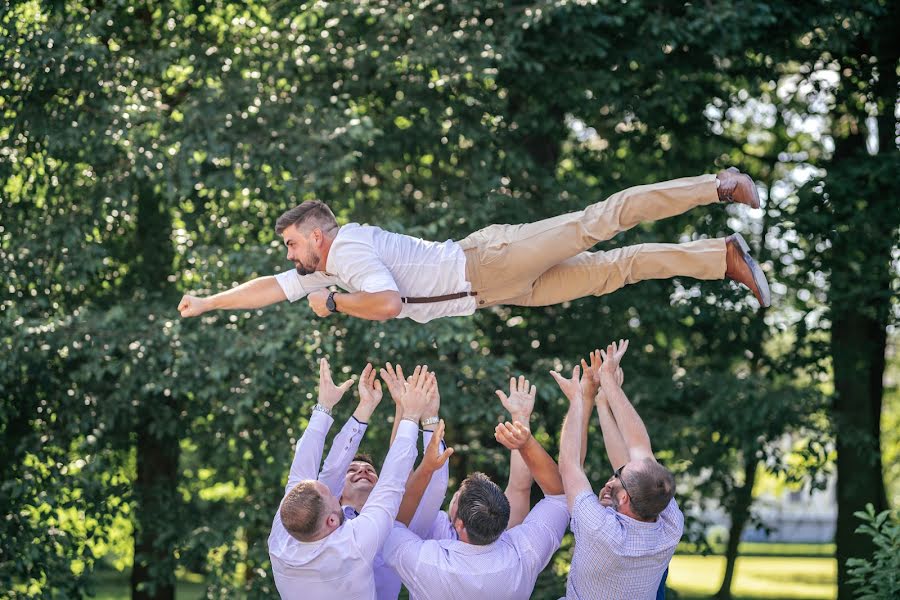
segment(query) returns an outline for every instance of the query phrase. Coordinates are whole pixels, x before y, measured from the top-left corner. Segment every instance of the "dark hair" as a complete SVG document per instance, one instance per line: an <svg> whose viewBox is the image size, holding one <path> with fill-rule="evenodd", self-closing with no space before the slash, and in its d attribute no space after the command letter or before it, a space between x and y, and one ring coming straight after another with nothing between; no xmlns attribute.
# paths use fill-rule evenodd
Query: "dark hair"
<svg viewBox="0 0 900 600"><path fill-rule="evenodd" d="M641 460L641 469L626 469L621 476L626 478L625 485L631 501L632 510L639 519L650 521L656 519L674 497L675 485L674 477L670 471L651 458Z"/></svg>
<svg viewBox="0 0 900 600"><path fill-rule="evenodd" d="M457 516L462 522L465 527L470 543L477 545L486 545L495 541L505 530L508 524L510 516L510 506L507 498L499 486L492 481L484 473L477 472L468 476L461 484L457 507Z"/></svg>
<svg viewBox="0 0 900 600"><path fill-rule="evenodd" d="M321 495L314 485L316 481L308 480L296 484L287 495L282 503L280 510L281 519L285 528L292 536L300 541L309 541L319 529L324 512L324 501Z"/></svg>
<svg viewBox="0 0 900 600"><path fill-rule="evenodd" d="M275 231L279 236L288 228L293 225L302 228L308 224L313 227L318 227L324 230L329 230L337 227L336 219L332 211L327 205L320 201L306 201L297 206L286 211L276 220Z"/></svg>
<svg viewBox="0 0 900 600"><path fill-rule="evenodd" d="M360 452L356 453L351 462L362 462L366 463L370 465L377 470L377 467L374 462L372 457L367 453Z"/></svg>

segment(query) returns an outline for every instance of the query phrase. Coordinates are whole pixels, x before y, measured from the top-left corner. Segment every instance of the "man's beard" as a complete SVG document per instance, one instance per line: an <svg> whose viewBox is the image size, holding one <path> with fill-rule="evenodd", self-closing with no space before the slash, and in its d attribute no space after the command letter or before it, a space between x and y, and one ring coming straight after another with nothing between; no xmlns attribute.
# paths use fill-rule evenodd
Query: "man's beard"
<svg viewBox="0 0 900 600"><path fill-rule="evenodd" d="M295 266L297 271L299 275L304 276L310 275L314 273L315 272L314 268L313 270L309 270L303 266L299 264Z"/></svg>

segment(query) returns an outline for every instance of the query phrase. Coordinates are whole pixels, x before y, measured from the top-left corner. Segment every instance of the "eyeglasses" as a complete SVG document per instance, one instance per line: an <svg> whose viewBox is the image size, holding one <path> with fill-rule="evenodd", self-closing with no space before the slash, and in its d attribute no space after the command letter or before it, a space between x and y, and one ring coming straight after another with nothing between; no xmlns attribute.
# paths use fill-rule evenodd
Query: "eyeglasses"
<svg viewBox="0 0 900 600"><path fill-rule="evenodd" d="M624 491L628 492L623 479L621 475L626 465L622 465L621 467L613 472L613 477L619 481L622 486Z"/></svg>

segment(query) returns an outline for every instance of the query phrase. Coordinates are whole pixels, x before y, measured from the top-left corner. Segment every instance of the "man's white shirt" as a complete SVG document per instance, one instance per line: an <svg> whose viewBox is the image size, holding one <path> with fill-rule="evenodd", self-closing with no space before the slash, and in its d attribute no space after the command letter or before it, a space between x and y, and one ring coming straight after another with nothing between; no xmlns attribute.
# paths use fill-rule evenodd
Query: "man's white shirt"
<svg viewBox="0 0 900 600"><path fill-rule="evenodd" d="M417 454L416 441L418 430L414 423L403 419L399 426L396 438L385 460L381 475L357 519L347 520L327 537L314 542L302 542L292 537L281 522L280 509L275 516L268 544L276 586L282 598L303 600L339 598L351 600L374 600L377 596L372 564L391 530L405 489L405 484ZM285 494L299 481L317 478L326 434L334 420L320 411L314 411L306 430L298 443Z"/></svg>
<svg viewBox="0 0 900 600"><path fill-rule="evenodd" d="M431 297L470 291L472 286L466 279L465 267L466 259L463 250L456 241L435 242L383 230L377 227L351 223L340 227L329 251L325 271L302 276L294 269L274 276L290 302L302 299L311 292L335 285L349 292L368 292L397 291L403 297ZM409 318L421 323L440 317L472 315L476 308L475 297L468 296L460 299L430 303L412 304L404 303L398 318Z"/></svg>

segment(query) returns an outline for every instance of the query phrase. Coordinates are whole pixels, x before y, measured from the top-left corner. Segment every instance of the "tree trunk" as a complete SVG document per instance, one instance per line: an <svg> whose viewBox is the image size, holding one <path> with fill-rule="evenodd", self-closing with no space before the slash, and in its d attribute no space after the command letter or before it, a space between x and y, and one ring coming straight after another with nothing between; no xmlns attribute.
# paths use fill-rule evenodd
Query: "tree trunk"
<svg viewBox="0 0 900 600"><path fill-rule="evenodd" d="M135 553L131 581L132 600L175 600L175 579L173 559L173 523L165 518L180 501L177 495L177 474L180 449L177 442L160 438L143 424L137 434L137 480L134 487L135 503Z"/></svg>
<svg viewBox="0 0 900 600"><path fill-rule="evenodd" d="M181 502L177 489L180 448L178 437L170 423L153 424L159 420L169 420L180 413L170 407L177 399L154 393L139 398L136 453L137 457L137 480L134 487L135 509L134 516L135 538L135 554L131 582L132 600L175 600L175 562L174 553L178 532L172 521ZM146 320L145 311L159 302L165 303L173 291L167 279L172 267L173 251L170 239L171 221L165 201L147 180L137 179L138 204L136 231L135 269L132 292L146 301L134 308L136 320Z"/></svg>
<svg viewBox="0 0 900 600"><path fill-rule="evenodd" d="M835 390L833 409L837 455L837 497L838 513L835 537L838 568L838 600L851 600L857 590L849 585L846 561L851 557L870 557L875 549L870 538L854 532L860 522L852 514L871 502L877 512L888 508L883 476L880 440L887 327L890 318L891 252L898 222L896 211L884 210L884 202L893 201L895 184L873 188L861 184L876 174L855 173L860 189L868 189L867 197L834 199L843 202L853 202L860 213L869 215L867 223L839 211L838 216L852 217L853 233L835 236L831 269L829 301L832 321L831 344ZM898 41L889 24L892 20L886 17L873 33L873 40L862 41L868 55L873 48L877 55L877 78L868 73L855 73L841 81L841 96L847 100L847 89L857 81L873 82L870 93L880 110L878 117L878 155L897 155L895 136L896 121ZM836 140L833 164L837 165L849 158L866 156L865 128L860 126L853 135ZM861 125L866 117L858 106L855 115L852 108L844 112ZM898 15L898 7L895 2L889 12ZM869 64L859 55L857 64ZM887 240L881 246L872 240Z"/></svg>
<svg viewBox="0 0 900 600"><path fill-rule="evenodd" d="M735 490L734 504L731 513L731 522L725 556L726 560L725 574L721 585L715 597L721 600L731 600L731 590L741 535L750 515L750 507L752 503L752 492L756 477L758 463L755 450L745 454L744 473L744 485Z"/></svg>

